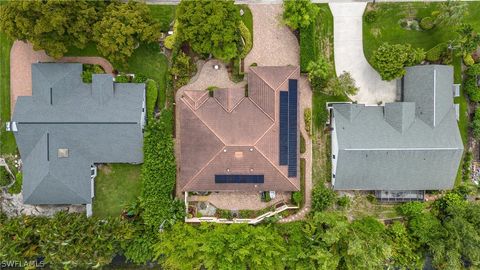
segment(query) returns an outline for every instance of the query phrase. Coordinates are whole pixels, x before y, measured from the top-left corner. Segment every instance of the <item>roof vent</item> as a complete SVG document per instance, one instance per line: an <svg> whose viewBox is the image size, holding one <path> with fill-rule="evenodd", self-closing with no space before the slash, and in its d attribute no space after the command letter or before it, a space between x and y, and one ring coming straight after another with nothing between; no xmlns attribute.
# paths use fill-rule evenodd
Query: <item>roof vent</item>
<svg viewBox="0 0 480 270"><path fill-rule="evenodd" d="M65 158L69 157L69 149L63 148L59 148L58 151L58 158Z"/></svg>
<svg viewBox="0 0 480 270"><path fill-rule="evenodd" d="M250 148L249 151L252 152L253 152L253 148Z"/></svg>
<svg viewBox="0 0 480 270"><path fill-rule="evenodd" d="M240 152L235 152L235 158L238 159L243 158L243 152L238 151Z"/></svg>

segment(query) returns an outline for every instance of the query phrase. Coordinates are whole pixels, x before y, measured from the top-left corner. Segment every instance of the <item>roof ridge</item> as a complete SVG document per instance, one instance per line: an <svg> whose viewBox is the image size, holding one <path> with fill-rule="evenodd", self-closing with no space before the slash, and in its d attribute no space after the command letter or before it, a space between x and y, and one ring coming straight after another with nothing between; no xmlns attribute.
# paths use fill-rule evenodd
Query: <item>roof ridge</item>
<svg viewBox="0 0 480 270"><path fill-rule="evenodd" d="M280 170L265 154L258 148L254 144L255 150L256 148L258 152L274 167L293 187L300 189L300 187L298 187Z"/></svg>
<svg viewBox="0 0 480 270"><path fill-rule="evenodd" d="M204 121L196 112L196 110L191 110L194 115L211 131L224 145L224 146L227 145L224 141L223 138L222 138Z"/></svg>
<svg viewBox="0 0 480 270"><path fill-rule="evenodd" d="M222 153L226 146L224 143L224 146L214 155L213 156L198 172L194 175L192 177L185 185L183 185L182 189L185 190L188 186L192 184L192 183L199 174L203 172L208 165L210 165L213 160L221 153Z"/></svg>
<svg viewBox="0 0 480 270"><path fill-rule="evenodd" d="M254 72L256 76L262 80L262 82L264 82L271 90L275 92L276 91L274 87L273 87L264 79L257 73L256 74L255 69L250 69L253 70L253 74Z"/></svg>
<svg viewBox="0 0 480 270"><path fill-rule="evenodd" d="M284 81L281 82L283 83L280 83L277 89L274 90L277 91L280 86L284 84L287 80L289 80L291 75L299 69L299 67L295 67L297 68L293 68L295 69L288 75ZM297 79L296 79L294 80L299 80ZM287 92L289 90L288 88Z"/></svg>
<svg viewBox="0 0 480 270"><path fill-rule="evenodd" d="M270 119L275 123L275 119L274 119L268 115L269 114L265 112L252 98L248 97L249 100L259 109ZM275 91L274 89L273 91ZM275 98L276 100L276 97Z"/></svg>

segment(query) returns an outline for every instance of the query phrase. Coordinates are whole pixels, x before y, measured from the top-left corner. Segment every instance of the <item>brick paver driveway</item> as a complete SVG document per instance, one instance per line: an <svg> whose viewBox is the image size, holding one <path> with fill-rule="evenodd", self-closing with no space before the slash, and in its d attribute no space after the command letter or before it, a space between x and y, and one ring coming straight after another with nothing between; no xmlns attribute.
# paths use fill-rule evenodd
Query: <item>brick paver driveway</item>
<svg viewBox="0 0 480 270"><path fill-rule="evenodd" d="M113 66L105 59L100 57L64 57L58 60L56 60L50 57L43 51L34 51L31 44L20 41L15 41L12 47L10 55L10 92L11 114L13 115L15 104L18 96L32 96L31 63L44 62L76 62L88 64L98 64L102 66L107 73L113 73Z"/></svg>
<svg viewBox="0 0 480 270"><path fill-rule="evenodd" d="M283 9L281 4L252 4L250 7L253 17L253 31L254 33L253 48L245 59L245 67L249 67L252 63L256 63L260 66L281 66L290 65L299 66L299 45L297 39L289 29L281 23L281 18ZM249 70L245 68L247 72Z"/></svg>

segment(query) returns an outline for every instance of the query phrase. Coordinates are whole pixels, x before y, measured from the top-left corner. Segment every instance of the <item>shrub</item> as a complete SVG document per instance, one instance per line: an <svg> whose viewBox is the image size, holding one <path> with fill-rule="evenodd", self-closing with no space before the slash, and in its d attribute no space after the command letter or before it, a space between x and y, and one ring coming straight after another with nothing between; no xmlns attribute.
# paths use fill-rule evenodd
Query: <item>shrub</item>
<svg viewBox="0 0 480 270"><path fill-rule="evenodd" d="M366 198L370 203L376 203L377 201L377 197L376 199L375 195L371 194L368 194Z"/></svg>
<svg viewBox="0 0 480 270"><path fill-rule="evenodd" d="M300 153L302 153L302 154L306 152L306 142L304 137L301 133L300 135Z"/></svg>
<svg viewBox="0 0 480 270"><path fill-rule="evenodd" d="M425 55L422 49L413 49L410 44L395 44L383 43L378 49L374 51L372 59L373 64L375 68L380 74L383 80L389 81L403 76L406 72L404 67L413 65L418 64Z"/></svg>
<svg viewBox="0 0 480 270"><path fill-rule="evenodd" d="M472 56L470 55L472 54L467 54L463 57L463 61L466 66L473 66L471 65L475 64L475 62Z"/></svg>
<svg viewBox="0 0 480 270"><path fill-rule="evenodd" d="M145 75L141 74L135 74L137 75L133 78L132 82L135 83L144 83L146 82L148 78Z"/></svg>
<svg viewBox="0 0 480 270"><path fill-rule="evenodd" d="M122 75L117 75L115 78L115 82L118 83L129 83L130 80L128 76L121 74Z"/></svg>
<svg viewBox="0 0 480 270"><path fill-rule="evenodd" d="M341 197L337 199L337 205L340 207L346 208L347 207L350 205L350 199L349 197L344 195L344 196Z"/></svg>
<svg viewBox="0 0 480 270"><path fill-rule="evenodd" d="M431 62L435 62L439 61L443 54L446 52L447 48L447 44L445 43L439 43L426 52L426 57L425 55L426 60Z"/></svg>
<svg viewBox="0 0 480 270"><path fill-rule="evenodd" d="M480 108L477 108L475 111L475 113L471 124L473 136L476 139L480 139Z"/></svg>
<svg viewBox="0 0 480 270"><path fill-rule="evenodd" d="M17 172L15 182L8 190L8 193L13 194L19 194L22 190L23 176L21 172Z"/></svg>
<svg viewBox="0 0 480 270"><path fill-rule="evenodd" d="M420 23L420 27L424 30L429 30L433 28L434 26L434 20L430 17L425 17L421 19Z"/></svg>
<svg viewBox="0 0 480 270"><path fill-rule="evenodd" d="M316 28L314 24L312 24L307 27L300 30L300 67L302 73L308 72L307 68L309 63L314 61L318 59L318 50L317 39Z"/></svg>
<svg viewBox="0 0 480 270"><path fill-rule="evenodd" d="M92 71L82 71L81 78L82 76L82 81L85 83L92 83Z"/></svg>
<svg viewBox="0 0 480 270"><path fill-rule="evenodd" d="M0 187L3 187L9 185L11 182L11 176L9 172L8 172L4 166L0 166Z"/></svg>
<svg viewBox="0 0 480 270"><path fill-rule="evenodd" d="M295 205L300 206L300 204L301 204L303 200L303 196L302 192L297 191L292 193L292 201Z"/></svg>
<svg viewBox="0 0 480 270"><path fill-rule="evenodd" d="M467 182L470 180L471 172L471 164L473 157L472 152L468 151L465 155L462 167L462 178L463 182ZM480 133L480 126L478 126L476 127L477 131L477 135L479 135ZM480 124L480 123L477 123L477 125Z"/></svg>
<svg viewBox="0 0 480 270"><path fill-rule="evenodd" d="M470 76L466 78L463 84L463 88L467 94L470 100L474 102L480 102L480 89L477 85L477 81L475 77L472 76L471 78Z"/></svg>
<svg viewBox="0 0 480 270"><path fill-rule="evenodd" d="M312 109L310 108L306 108L304 111L304 112L305 129L307 133L310 137L312 134Z"/></svg>
<svg viewBox="0 0 480 270"><path fill-rule="evenodd" d="M92 83L92 78L93 74L104 74L105 72L103 68L99 65L95 64L96 65L88 64L83 64L82 67L83 70L81 75L83 83Z"/></svg>
<svg viewBox="0 0 480 270"><path fill-rule="evenodd" d="M153 80L149 79L146 83L146 100L147 114L147 118L150 119L154 114L158 96L158 91L156 82Z"/></svg>
<svg viewBox="0 0 480 270"><path fill-rule="evenodd" d="M332 70L332 67L330 63L322 56L315 61L311 61L308 65L307 67L308 75L308 79L312 82L316 81L317 80L321 82L323 82L327 79L330 74Z"/></svg>
<svg viewBox="0 0 480 270"><path fill-rule="evenodd" d="M480 75L480 64L475 64L471 66L470 66L466 72L465 73L470 76L475 76Z"/></svg>
<svg viewBox="0 0 480 270"><path fill-rule="evenodd" d="M171 50L175 47L176 43L177 30L178 26L178 22L176 20L174 23L173 30L173 34L169 36L166 37L164 41L164 45L167 49Z"/></svg>
<svg viewBox="0 0 480 270"><path fill-rule="evenodd" d="M376 21L378 16L377 11L373 10L369 11L368 10L365 14L365 21L368 23L372 23Z"/></svg>
<svg viewBox="0 0 480 270"><path fill-rule="evenodd" d="M328 188L322 183L318 183L314 188L312 191L312 210L315 211L323 211L330 207L334 203L336 195L334 191Z"/></svg>
<svg viewBox="0 0 480 270"><path fill-rule="evenodd" d="M240 32L244 42L244 46L242 51L239 56L241 58L245 58L250 51L252 49L253 45L252 35L247 27L243 22L244 21L240 21L239 28Z"/></svg>
<svg viewBox="0 0 480 270"><path fill-rule="evenodd" d="M411 218L420 214L424 211L425 207L425 205L423 203L414 201L412 202L408 202L397 206L396 211L400 214L409 218Z"/></svg>
<svg viewBox="0 0 480 270"><path fill-rule="evenodd" d="M188 83L191 75L196 71L196 67L191 59L188 55L181 51L172 57L172 66L170 69L170 73L175 80L175 88L177 89L182 86Z"/></svg>

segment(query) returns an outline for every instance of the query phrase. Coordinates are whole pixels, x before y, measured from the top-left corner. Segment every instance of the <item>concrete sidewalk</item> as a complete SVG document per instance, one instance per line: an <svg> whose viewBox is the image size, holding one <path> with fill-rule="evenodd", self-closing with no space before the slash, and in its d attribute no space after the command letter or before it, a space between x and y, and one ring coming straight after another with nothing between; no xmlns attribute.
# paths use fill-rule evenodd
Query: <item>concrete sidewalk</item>
<svg viewBox="0 0 480 270"><path fill-rule="evenodd" d="M380 76L370 65L365 58L363 50L362 17L367 3L330 3L329 6L332 12L334 19L334 54L336 71L338 76L344 71L349 72L355 80L357 86L361 89L356 95L349 98L360 103L368 104L372 105L381 102L393 102L396 97L396 85L395 81L388 82L381 80Z"/></svg>

